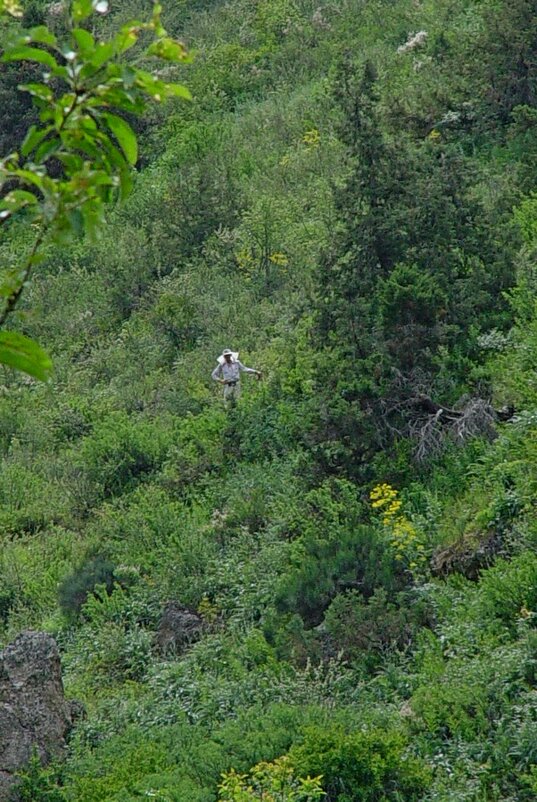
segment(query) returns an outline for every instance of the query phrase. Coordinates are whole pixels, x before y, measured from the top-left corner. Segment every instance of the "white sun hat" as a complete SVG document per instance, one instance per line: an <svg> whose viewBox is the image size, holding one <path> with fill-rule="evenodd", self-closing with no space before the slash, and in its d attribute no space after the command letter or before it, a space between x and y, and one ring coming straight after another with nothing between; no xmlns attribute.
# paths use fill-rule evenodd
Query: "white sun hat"
<svg viewBox="0 0 537 802"><path fill-rule="evenodd" d="M238 360L239 352L234 352L226 347L218 358L217 360L221 366L226 361L225 358L226 355L231 355L233 361L234 361Z"/></svg>

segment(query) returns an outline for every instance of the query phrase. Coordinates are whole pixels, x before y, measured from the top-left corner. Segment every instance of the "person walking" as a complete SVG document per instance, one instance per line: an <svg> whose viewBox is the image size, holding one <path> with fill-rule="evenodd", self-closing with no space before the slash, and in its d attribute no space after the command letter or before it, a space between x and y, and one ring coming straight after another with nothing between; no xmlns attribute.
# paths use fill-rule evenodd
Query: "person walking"
<svg viewBox="0 0 537 802"><path fill-rule="evenodd" d="M234 403L240 396L240 373L254 374L259 378L263 377L260 371L245 366L238 360L238 352L234 352L226 348L218 359L218 363L212 374L212 379L224 385L224 399L226 403L230 402Z"/></svg>

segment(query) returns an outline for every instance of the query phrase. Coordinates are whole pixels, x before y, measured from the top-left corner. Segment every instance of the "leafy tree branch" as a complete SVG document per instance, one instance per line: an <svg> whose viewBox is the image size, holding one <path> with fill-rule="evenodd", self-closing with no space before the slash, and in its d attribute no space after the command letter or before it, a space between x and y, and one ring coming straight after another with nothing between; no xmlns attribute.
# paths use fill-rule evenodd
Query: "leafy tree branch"
<svg viewBox="0 0 537 802"><path fill-rule="evenodd" d="M2 327L19 302L34 266L40 259L45 242L61 245L74 235L86 234L94 239L103 223L106 205L127 197L132 188L132 168L139 158L136 134L123 115L128 114L142 115L149 102L160 102L170 97L191 98L188 89L181 84L162 80L144 67L149 59L184 64L191 59L182 43L169 37L161 22L161 6L155 3L150 21L129 21L110 40L98 39L84 26L91 15L108 12L108 0L73 0L70 7L66 35L60 38L45 25L21 31L9 29L4 37L2 62L32 62L43 66L42 81L21 85L20 89L30 94L39 114L39 121L30 127L19 150L0 160L0 223L5 226L19 220L38 232L30 253L15 271L6 270L0 280L0 297L4 299L0 322ZM0 361L42 380L50 375L51 359L37 344L19 334L3 332L5 349L14 341L26 345L26 358L22 359L17 349L8 355L0 350ZM12 0L0 0L0 14L21 15L20 7ZM135 60L127 61L125 55L144 36L144 49Z"/></svg>

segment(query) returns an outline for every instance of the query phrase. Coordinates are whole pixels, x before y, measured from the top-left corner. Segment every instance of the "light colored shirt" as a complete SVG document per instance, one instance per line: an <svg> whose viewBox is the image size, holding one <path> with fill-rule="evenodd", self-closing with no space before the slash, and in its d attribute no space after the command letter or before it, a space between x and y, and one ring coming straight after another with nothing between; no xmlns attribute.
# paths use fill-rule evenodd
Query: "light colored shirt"
<svg viewBox="0 0 537 802"><path fill-rule="evenodd" d="M253 374L257 374L256 370L246 367L238 360L232 360L229 364L226 360L222 364L218 364L212 373L212 378L216 381L223 378L226 382L239 381L241 372Z"/></svg>

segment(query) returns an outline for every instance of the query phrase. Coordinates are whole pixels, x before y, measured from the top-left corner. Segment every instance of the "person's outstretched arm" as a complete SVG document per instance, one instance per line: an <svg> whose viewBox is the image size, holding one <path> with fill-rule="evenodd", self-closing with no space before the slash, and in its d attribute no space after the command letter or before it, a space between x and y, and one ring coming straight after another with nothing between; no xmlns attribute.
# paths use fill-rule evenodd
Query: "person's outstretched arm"
<svg viewBox="0 0 537 802"><path fill-rule="evenodd" d="M254 374L258 376L259 377L261 377L261 372L255 369L249 368L245 366L238 360L237 359L237 363L241 372L244 372L250 374Z"/></svg>

